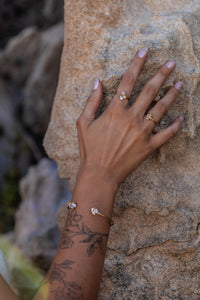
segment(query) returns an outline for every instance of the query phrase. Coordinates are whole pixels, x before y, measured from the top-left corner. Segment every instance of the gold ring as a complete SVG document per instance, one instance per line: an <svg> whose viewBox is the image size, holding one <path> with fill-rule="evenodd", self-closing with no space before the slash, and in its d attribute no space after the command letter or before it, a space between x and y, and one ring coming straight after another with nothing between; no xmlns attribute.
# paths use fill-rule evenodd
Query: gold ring
<svg viewBox="0 0 200 300"><path fill-rule="evenodd" d="M123 91L116 94L119 95L121 101L125 100L129 100L129 98L126 93L127 92Z"/></svg>
<svg viewBox="0 0 200 300"><path fill-rule="evenodd" d="M107 219L110 226L114 225L114 221L100 212L99 211L97 208L91 208L91 210L90 210L93 215L99 215Z"/></svg>
<svg viewBox="0 0 200 300"><path fill-rule="evenodd" d="M147 120L153 121L156 126L157 124L157 123L154 119L152 114L150 113L148 113L145 117L146 121Z"/></svg>

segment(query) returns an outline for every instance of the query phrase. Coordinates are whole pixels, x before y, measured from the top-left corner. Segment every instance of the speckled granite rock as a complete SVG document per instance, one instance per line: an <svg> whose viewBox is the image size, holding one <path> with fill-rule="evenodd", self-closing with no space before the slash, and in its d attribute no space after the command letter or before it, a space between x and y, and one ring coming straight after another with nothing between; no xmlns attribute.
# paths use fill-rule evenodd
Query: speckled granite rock
<svg viewBox="0 0 200 300"><path fill-rule="evenodd" d="M67 177L73 189L79 164L79 154L75 122L81 111L90 92L94 78L98 76L104 84L104 99L101 112L114 95L119 80L137 50L145 46L149 48L148 60L140 76L131 101L135 99L142 87L162 63L170 59L175 60L177 65L175 72L171 75L166 84L180 80L184 82L184 89L172 107L161 121L160 128L167 126L181 112L185 118L183 130L178 136L158 150L122 183L116 197L114 212L115 225L111 231L99 299L163 299L200 299L199 281L200 277L200 233L199 229L200 211L199 195L200 191L200 140L199 136L200 118L199 74L200 44L200 1L172 0L166 2L153 0L99 1L79 0L75 2L65 0L65 44L62 57L59 83L54 103L51 119L44 143L49 156L57 162L61 178ZM61 211L59 219L63 220Z"/></svg>

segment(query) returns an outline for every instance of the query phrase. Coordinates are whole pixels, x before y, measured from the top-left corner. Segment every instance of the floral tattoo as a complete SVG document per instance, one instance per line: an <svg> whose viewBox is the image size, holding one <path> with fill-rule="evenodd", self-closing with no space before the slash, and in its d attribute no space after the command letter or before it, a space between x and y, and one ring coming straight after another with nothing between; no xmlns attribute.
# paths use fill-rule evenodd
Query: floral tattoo
<svg viewBox="0 0 200 300"><path fill-rule="evenodd" d="M83 239L79 242L82 243L88 243L89 245L87 249L88 256L91 256L94 252L95 249L100 249L101 253L103 254L104 252L106 241L108 237L108 234L103 234L98 232L94 232L84 224L82 220L82 217L79 213L78 215L76 210L70 210L67 219L66 227L65 227L61 241L59 247L62 249L67 249L72 247L74 243L73 238L77 236L83 236Z"/></svg>
<svg viewBox="0 0 200 300"><path fill-rule="evenodd" d="M61 263L53 263L46 279L46 282L50 282L48 283L52 284L58 281L59 285L56 289L52 289L50 292L54 294L55 300L67 299L68 300L82 300L84 299L83 295L82 288L79 286L74 282L68 282L66 281L67 273L66 275L66 270L70 270L73 268L71 267L74 263L74 262L70 260L65 260Z"/></svg>

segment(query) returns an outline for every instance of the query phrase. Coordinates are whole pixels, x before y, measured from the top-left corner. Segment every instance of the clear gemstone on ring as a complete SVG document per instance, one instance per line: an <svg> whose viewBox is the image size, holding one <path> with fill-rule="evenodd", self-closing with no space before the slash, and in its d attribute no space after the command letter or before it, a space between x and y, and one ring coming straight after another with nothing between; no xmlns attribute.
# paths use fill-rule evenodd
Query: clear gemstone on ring
<svg viewBox="0 0 200 300"><path fill-rule="evenodd" d="M69 202L68 205L68 207L72 209L76 208L77 204L76 206L76 203L72 202Z"/></svg>
<svg viewBox="0 0 200 300"><path fill-rule="evenodd" d="M123 91L118 95L120 96L120 100L126 100L127 98L126 92L124 91Z"/></svg>
<svg viewBox="0 0 200 300"><path fill-rule="evenodd" d="M97 208L91 208L91 213L94 215L98 214L98 212L99 212Z"/></svg>

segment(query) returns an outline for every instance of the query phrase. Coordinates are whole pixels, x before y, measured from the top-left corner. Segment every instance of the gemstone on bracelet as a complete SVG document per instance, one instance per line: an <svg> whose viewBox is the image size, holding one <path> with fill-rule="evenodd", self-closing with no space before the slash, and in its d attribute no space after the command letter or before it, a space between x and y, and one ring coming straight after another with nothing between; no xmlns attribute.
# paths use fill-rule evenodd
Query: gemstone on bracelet
<svg viewBox="0 0 200 300"><path fill-rule="evenodd" d="M76 208L77 204L76 206L76 203L72 202L69 202L68 205L68 207L72 209Z"/></svg>
<svg viewBox="0 0 200 300"><path fill-rule="evenodd" d="M91 213L94 215L98 214L98 212L99 212L97 208L91 208Z"/></svg>

